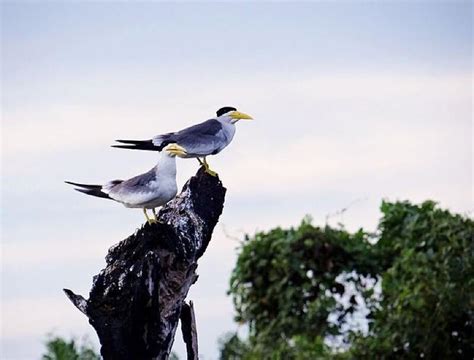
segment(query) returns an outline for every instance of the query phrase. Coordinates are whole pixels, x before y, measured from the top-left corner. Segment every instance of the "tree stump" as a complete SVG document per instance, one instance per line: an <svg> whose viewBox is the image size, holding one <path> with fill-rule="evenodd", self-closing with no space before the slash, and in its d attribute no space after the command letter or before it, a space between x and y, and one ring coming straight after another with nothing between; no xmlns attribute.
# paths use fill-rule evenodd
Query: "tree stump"
<svg viewBox="0 0 474 360"><path fill-rule="evenodd" d="M209 243L214 228L222 212L226 190L218 177L209 176L201 167L196 175L189 179L178 196L162 208L158 215L159 223L150 225L146 223L132 235L110 248L106 260L107 265L93 280L93 284L88 300L67 289L63 290L75 306L89 318L89 322L97 332L101 345L101 354L105 360L111 359L116 360L167 359L170 354L178 322L181 316L183 333L187 346L188 358L197 359L197 341L193 308L184 302L191 285L197 281L197 261L204 253Z"/></svg>

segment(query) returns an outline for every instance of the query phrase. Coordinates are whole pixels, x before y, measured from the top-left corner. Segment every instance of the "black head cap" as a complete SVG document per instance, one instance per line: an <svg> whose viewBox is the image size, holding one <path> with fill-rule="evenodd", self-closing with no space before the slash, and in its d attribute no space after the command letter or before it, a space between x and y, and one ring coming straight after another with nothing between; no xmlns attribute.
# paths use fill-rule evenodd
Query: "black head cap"
<svg viewBox="0 0 474 360"><path fill-rule="evenodd" d="M218 117L223 115L228 112L232 111L236 111L236 108L227 106L225 107L223 107L219 109L216 113Z"/></svg>

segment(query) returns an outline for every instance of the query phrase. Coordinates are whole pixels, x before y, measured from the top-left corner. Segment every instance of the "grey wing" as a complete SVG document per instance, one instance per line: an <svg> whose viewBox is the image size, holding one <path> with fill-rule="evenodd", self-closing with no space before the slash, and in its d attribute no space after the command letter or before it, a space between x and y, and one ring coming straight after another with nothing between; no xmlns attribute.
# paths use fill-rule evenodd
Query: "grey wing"
<svg viewBox="0 0 474 360"><path fill-rule="evenodd" d="M118 201L131 204L138 204L143 203L149 201L151 195L153 195L153 191L150 187L150 183L156 179L156 172L155 167L149 171L145 173L131 178L127 180L121 182L112 187L108 193L110 197Z"/></svg>
<svg viewBox="0 0 474 360"><path fill-rule="evenodd" d="M175 133L171 133L157 136L153 140L154 145L161 145L165 142L170 143L176 143L185 148L189 155L194 155L203 156L216 153L228 144L228 140L223 130L222 124L213 118L204 122L187 128Z"/></svg>

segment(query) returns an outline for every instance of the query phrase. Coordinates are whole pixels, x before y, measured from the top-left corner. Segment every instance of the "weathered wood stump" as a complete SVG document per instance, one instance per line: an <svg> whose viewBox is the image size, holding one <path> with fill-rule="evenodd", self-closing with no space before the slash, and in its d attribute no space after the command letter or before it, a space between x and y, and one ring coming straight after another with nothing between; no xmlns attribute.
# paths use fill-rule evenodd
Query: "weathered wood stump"
<svg viewBox="0 0 474 360"><path fill-rule="evenodd" d="M167 359L170 354L178 322L181 316L183 333L187 346L188 358L197 359L197 342L193 308L184 302L190 287L199 278L196 273L197 261L203 254L209 243L214 228L222 211L226 190L218 178L209 175L201 168L184 186L181 193L160 210L158 217L160 222L152 225L146 224L135 233L111 248L106 257L107 267L94 277L93 284L88 300L65 288L65 293L77 308L86 315L97 333L101 344L101 354L105 360L138 359Z"/></svg>

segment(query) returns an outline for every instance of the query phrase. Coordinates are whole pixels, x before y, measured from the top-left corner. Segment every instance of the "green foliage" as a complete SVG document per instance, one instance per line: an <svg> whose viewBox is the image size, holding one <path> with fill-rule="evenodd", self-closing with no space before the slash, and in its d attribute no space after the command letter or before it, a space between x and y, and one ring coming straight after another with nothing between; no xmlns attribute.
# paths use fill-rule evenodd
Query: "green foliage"
<svg viewBox="0 0 474 360"><path fill-rule="evenodd" d="M42 355L42 360L100 360L101 358L88 343L84 343L79 346L77 345L75 340L66 341L65 339L58 337L53 337L46 341L46 354Z"/></svg>
<svg viewBox="0 0 474 360"><path fill-rule="evenodd" d="M85 341L79 347L74 339L68 341L60 337L54 336L56 337L50 337L45 344L46 346L46 354L42 355L42 360L100 360L101 356L95 352L92 346ZM170 355L169 360L179 360L179 358L173 351Z"/></svg>
<svg viewBox="0 0 474 360"><path fill-rule="evenodd" d="M353 313L358 305L354 296L346 307L335 300L336 296L346 296L349 288L338 279L341 274L353 274L345 281L353 283L356 288L364 288L364 278L376 276L376 264L370 255L372 249L367 236L362 230L352 235L343 230L314 227L308 220L304 220L299 227L286 230L278 228L266 233L259 233L244 243L231 279L231 290L237 314L236 320L250 325L250 346L260 357L271 352L272 358L297 359L314 358L314 348L320 356L328 352L328 348L323 343L322 339L330 335L334 336L343 334L342 326L347 316ZM328 322L327 318L331 312L337 312L339 316L337 323Z"/></svg>
<svg viewBox="0 0 474 360"><path fill-rule="evenodd" d="M246 343L239 338L237 334L233 333L228 333L219 340L220 360L238 360L249 359L250 349Z"/></svg>
<svg viewBox="0 0 474 360"><path fill-rule="evenodd" d="M474 273L473 221L437 208L432 201L415 206L408 202L384 203L381 208L383 215L375 241L369 242L371 236L361 230L352 235L343 229L313 227L309 220L304 220L299 227L286 230L278 228L265 233L258 233L243 243L231 280L230 292L233 296L237 322L249 324L249 340L242 341L234 334L221 343L221 359L369 359L397 359L426 358L461 359L473 357ZM350 320L352 314L363 308L368 312L369 334L365 336ZM336 336L345 340L345 351L336 352L326 344Z"/></svg>
<svg viewBox="0 0 474 360"><path fill-rule="evenodd" d="M433 202L426 202L418 206L407 202L391 203L384 202L382 206L383 218L380 224L380 238L376 245L377 257L380 261L383 297L378 307L372 313L374 320L371 326L370 336L357 339L353 352L357 358L372 356L389 359L396 358L459 359L474 358L474 247L473 243L474 225L473 221L437 208Z"/></svg>
<svg viewBox="0 0 474 360"><path fill-rule="evenodd" d="M258 344L251 344L247 341L241 340L236 333L231 333L224 336L219 342L220 360L252 360L261 359L284 360L288 359L303 360L309 360L325 358L335 359L331 355L330 350L323 342L320 337L316 337L312 340L305 336L295 336L290 344L282 346L282 344L275 343L275 347L269 352Z"/></svg>
<svg viewBox="0 0 474 360"><path fill-rule="evenodd" d="M172 352L171 353L169 357L169 360L179 360L179 358L176 353Z"/></svg>

